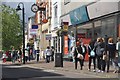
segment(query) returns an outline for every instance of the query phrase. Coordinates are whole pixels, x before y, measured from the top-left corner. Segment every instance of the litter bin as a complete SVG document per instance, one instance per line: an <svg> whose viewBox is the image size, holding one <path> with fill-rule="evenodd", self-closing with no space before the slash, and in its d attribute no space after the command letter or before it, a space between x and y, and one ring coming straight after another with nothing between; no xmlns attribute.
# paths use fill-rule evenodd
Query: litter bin
<svg viewBox="0 0 120 80"><path fill-rule="evenodd" d="M63 67L63 58L61 53L55 53L55 67Z"/></svg>

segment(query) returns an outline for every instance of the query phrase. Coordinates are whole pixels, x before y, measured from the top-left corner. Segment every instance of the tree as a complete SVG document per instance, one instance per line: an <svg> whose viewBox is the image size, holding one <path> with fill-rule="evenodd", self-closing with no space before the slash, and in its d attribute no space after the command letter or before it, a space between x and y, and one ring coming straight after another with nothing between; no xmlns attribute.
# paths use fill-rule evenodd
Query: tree
<svg viewBox="0 0 120 80"><path fill-rule="evenodd" d="M20 18L15 9L11 8L10 7L5 5L1 5L0 8L2 11L0 13L2 17L2 46L3 50L9 50L11 46L15 46L13 47L17 48L22 45L22 30Z"/></svg>

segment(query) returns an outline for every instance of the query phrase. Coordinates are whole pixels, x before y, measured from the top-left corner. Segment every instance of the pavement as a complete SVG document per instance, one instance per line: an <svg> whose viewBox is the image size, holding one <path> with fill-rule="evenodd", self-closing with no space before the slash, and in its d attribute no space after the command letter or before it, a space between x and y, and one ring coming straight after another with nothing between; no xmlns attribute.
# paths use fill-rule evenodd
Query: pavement
<svg viewBox="0 0 120 80"><path fill-rule="evenodd" d="M79 69L75 70L74 65L74 63L69 61L63 61L63 67L55 67L55 62L46 63L45 60L41 60L38 62L37 63L34 59L33 61L28 62L25 64L21 64L17 62L13 64L18 64L19 64L24 67L27 67L39 69L43 69L47 71L57 70L60 71L67 71L75 73L85 74L97 76L99 78L120 78L120 74L116 73L113 73L114 69L113 67L110 67L110 72L108 73L104 72L103 74L101 71L101 73L90 71L88 71L88 62L85 62L84 65L83 70L80 70L79 62L78 64L78 68ZM7 62L5 63L1 63L7 65L12 64L11 62Z"/></svg>

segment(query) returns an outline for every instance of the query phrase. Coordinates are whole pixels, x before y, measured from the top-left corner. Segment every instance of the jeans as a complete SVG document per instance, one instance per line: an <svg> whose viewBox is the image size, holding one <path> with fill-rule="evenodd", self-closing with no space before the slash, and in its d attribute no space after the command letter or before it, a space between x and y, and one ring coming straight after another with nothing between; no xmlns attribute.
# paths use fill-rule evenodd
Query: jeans
<svg viewBox="0 0 120 80"><path fill-rule="evenodd" d="M48 55L46 55L46 63L49 63L50 61L50 56Z"/></svg>
<svg viewBox="0 0 120 80"><path fill-rule="evenodd" d="M37 54L37 63L39 60L39 54Z"/></svg>
<svg viewBox="0 0 120 80"><path fill-rule="evenodd" d="M91 69L91 63L93 59L94 69L96 69L96 57L89 57L89 69Z"/></svg>
<svg viewBox="0 0 120 80"><path fill-rule="evenodd" d="M103 56L97 56L97 67L100 71L102 68L102 62L103 58L102 60Z"/></svg>
<svg viewBox="0 0 120 80"><path fill-rule="evenodd" d="M77 65L78 61L79 61L81 69L82 71L83 64L83 60L79 59L80 58L75 58L75 69L77 69Z"/></svg>

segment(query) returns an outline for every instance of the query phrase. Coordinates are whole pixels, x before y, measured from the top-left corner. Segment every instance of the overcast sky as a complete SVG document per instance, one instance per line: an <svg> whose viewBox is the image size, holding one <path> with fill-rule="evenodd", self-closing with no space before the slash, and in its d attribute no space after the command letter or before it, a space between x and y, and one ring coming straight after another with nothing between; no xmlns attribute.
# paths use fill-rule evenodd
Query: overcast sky
<svg viewBox="0 0 120 80"><path fill-rule="evenodd" d="M27 22L28 21L28 17L34 16L35 15L31 10L32 3L33 4L37 1L35 0L5 0L1 2L3 3L1 4L4 4L8 5L13 8L16 8L19 2L23 2L24 3L25 11L25 21ZM17 13L21 16L22 15L22 11L20 11ZM22 5L19 6L22 8Z"/></svg>

